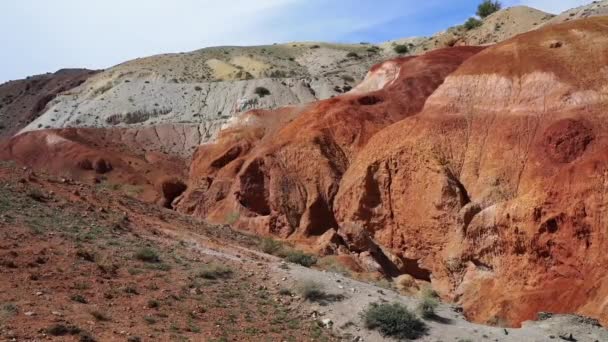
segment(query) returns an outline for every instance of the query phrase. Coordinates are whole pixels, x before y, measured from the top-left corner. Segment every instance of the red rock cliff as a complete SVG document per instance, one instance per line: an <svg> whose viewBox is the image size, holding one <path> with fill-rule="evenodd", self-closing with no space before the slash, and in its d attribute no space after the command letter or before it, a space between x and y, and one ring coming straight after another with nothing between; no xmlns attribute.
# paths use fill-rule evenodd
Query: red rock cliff
<svg viewBox="0 0 608 342"><path fill-rule="evenodd" d="M608 172L607 140L608 18L604 17L554 26L525 34L485 50L463 63L429 98L422 112L388 127L374 136L354 160L342 179L334 204L336 219L341 224L356 224L369 231L377 242L402 259L417 260L421 267L431 272L434 287L445 296L463 304L466 314L473 320L516 324L535 317L537 311L576 312L608 321L608 311L604 299L608 293L606 273L606 176Z"/></svg>

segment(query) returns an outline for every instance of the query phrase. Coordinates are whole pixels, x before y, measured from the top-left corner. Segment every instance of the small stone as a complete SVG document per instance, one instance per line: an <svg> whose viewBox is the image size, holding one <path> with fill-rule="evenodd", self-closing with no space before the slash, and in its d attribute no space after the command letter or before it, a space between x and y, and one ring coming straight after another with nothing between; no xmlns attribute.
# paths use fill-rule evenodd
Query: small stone
<svg viewBox="0 0 608 342"><path fill-rule="evenodd" d="M37 296L42 296L43 294L43 292L39 291L34 294Z"/></svg>
<svg viewBox="0 0 608 342"><path fill-rule="evenodd" d="M333 325L333 321L330 319L326 318L321 321L324 327L329 328L331 328Z"/></svg>
<svg viewBox="0 0 608 342"><path fill-rule="evenodd" d="M34 316L36 315L35 312L30 311L23 313L27 316L32 317L30 316Z"/></svg>

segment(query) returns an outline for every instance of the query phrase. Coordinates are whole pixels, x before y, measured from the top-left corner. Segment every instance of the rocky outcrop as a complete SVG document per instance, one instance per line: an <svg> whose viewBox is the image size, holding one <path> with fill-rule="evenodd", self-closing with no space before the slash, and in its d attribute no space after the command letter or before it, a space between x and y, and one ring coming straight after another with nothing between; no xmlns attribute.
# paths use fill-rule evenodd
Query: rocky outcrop
<svg viewBox="0 0 608 342"><path fill-rule="evenodd" d="M0 85L0 138L8 138L26 126L43 113L48 102L52 101L59 94L67 91L78 86L83 83L97 71L83 69L64 69L51 74L40 75L29 77L27 79L12 81Z"/></svg>
<svg viewBox="0 0 608 342"><path fill-rule="evenodd" d="M471 320L496 324L517 325L543 311L580 313L606 321L608 315L602 301L608 287L603 273L605 238L602 221L604 204L606 136L602 132L607 104L605 81L608 77L608 19L600 17L542 28L486 49L462 47L435 51L419 57L397 59L374 67L364 82L350 94L305 106L284 108L280 111L253 111L237 118L219 137L217 143L201 146L193 158L188 189L176 202L178 210L217 221L234 223L239 228L317 244L319 253L355 253L363 270L380 270L391 277L406 273L416 281L430 281L443 298L460 303Z"/></svg>
<svg viewBox="0 0 608 342"><path fill-rule="evenodd" d="M232 221L227 218L240 217L235 225L262 233L304 239L317 237L338 226L333 211L333 204L342 176L348 169L352 160L372 136L386 126L416 113L421 110L428 96L465 60L482 49L475 47L461 47L434 51L422 56L396 59L374 67L361 87L370 92L360 91L305 106L284 108L278 111L252 111L236 119L231 126L220 134L216 143L201 146L194 155L191 166L189 188L179 202L178 210L220 222Z"/></svg>
<svg viewBox="0 0 608 342"><path fill-rule="evenodd" d="M334 204L337 222L358 224L373 234L373 239L401 258L417 260L418 265L430 271L434 287L444 296L462 304L468 317L476 321L512 324L534 318L538 311L575 312L607 320L608 314L603 303L607 285L604 274L606 233L602 223L604 199L606 157L605 112L607 104L605 83L608 78L608 18L604 17L552 26L521 36L488 49L469 59L431 95L421 113L401 121L377 133L357 156L343 178Z"/></svg>

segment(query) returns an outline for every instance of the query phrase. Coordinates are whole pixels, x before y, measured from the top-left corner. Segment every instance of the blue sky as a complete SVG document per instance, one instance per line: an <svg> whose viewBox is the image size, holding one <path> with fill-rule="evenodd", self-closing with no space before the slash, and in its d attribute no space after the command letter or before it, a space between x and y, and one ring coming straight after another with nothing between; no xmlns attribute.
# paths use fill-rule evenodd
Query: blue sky
<svg viewBox="0 0 608 342"><path fill-rule="evenodd" d="M106 68L127 60L159 53L189 51L208 46L227 45L254 45L293 41L378 42L398 38L431 34L462 22L474 13L479 0L223 0L99 0L1 0L0 8L0 43L1 49L0 82L69 67ZM527 5L554 13L592 1L590 0L503 0L503 5Z"/></svg>

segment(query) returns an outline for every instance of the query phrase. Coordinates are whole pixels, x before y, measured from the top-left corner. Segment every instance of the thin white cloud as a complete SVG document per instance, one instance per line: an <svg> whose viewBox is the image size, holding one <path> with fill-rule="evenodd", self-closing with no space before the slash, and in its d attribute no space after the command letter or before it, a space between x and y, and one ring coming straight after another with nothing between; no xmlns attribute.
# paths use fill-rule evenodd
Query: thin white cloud
<svg viewBox="0 0 608 342"><path fill-rule="evenodd" d="M515 2L519 4L527 6L542 10L543 11L555 14L558 14L566 10L591 3L591 0L522 0Z"/></svg>
<svg viewBox="0 0 608 342"><path fill-rule="evenodd" d="M3 62L0 68L0 82L67 67L105 68L127 60L159 53L189 51L209 46L228 45L253 45L296 40L334 40L356 31L367 29L406 13L416 14L412 9L421 6L409 6L416 0L383 0L379 2L363 0L190 0L109 0L99 1L65 0L42 1L38 0L21 0L17 1L0 1L0 31L5 32L0 38L3 54ZM440 1L428 0L427 4Z"/></svg>
<svg viewBox="0 0 608 342"><path fill-rule="evenodd" d="M16 1L0 1L0 31L6 33L0 36L2 50L2 62L0 66L0 81L24 77L31 74L53 71L63 67L75 67L104 68L130 59L159 53L187 51L215 45L247 45L273 41L274 37L281 37L281 30L271 30L266 24L267 20L282 13L288 8L302 0L175 0L171 1L159 0L106 0L102 1L58 0L52 1L20 0Z"/></svg>
<svg viewBox="0 0 608 342"><path fill-rule="evenodd" d="M227 45L252 45L299 40L317 40L330 41L358 38L363 31L370 33L369 39L375 39L373 32L381 28L389 31L407 28L411 34L421 34L431 27L439 29L463 18L474 9L476 1L468 0L423 0L171 0L113 0L95 1L73 0L0 0L0 43L2 54L0 66L0 82L67 67L105 68L127 60L159 53L189 51L208 46ZM524 4L551 12L556 12L588 2L584 0L504 0L505 5ZM385 33L383 39L401 38L397 33L393 36Z"/></svg>

